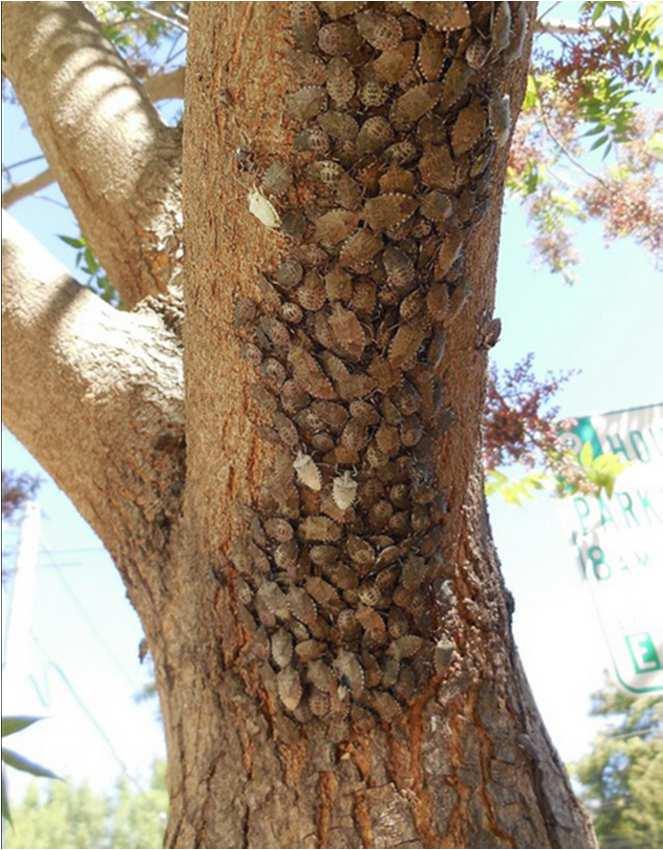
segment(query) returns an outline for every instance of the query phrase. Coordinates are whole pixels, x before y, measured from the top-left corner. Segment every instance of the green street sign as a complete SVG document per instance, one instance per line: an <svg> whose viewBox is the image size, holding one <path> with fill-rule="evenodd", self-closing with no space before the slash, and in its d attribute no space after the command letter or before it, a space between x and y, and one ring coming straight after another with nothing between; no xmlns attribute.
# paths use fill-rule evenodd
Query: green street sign
<svg viewBox="0 0 663 850"><path fill-rule="evenodd" d="M565 524L570 533L583 578L588 588L611 656L616 682L628 693L663 692L663 404L578 419L565 434L565 442L578 453L589 444L594 457L609 453L620 455L629 465L618 477L611 498L604 491L599 497L576 494L560 502Z"/></svg>

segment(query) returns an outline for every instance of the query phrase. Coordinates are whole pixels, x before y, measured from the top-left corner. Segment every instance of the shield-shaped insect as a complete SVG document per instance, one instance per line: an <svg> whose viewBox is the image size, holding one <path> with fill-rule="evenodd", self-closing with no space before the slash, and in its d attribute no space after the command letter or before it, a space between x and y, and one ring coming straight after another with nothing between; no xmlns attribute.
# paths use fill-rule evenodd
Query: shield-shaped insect
<svg viewBox="0 0 663 850"><path fill-rule="evenodd" d="M293 643L292 636L285 629L281 627L271 636L271 654L276 664L281 668L287 667L291 662L293 654Z"/></svg>
<svg viewBox="0 0 663 850"><path fill-rule="evenodd" d="M265 226L271 229L278 229L281 224L281 219L277 210L272 204L257 188L253 188L247 196L249 212L254 216Z"/></svg>
<svg viewBox="0 0 663 850"><path fill-rule="evenodd" d="M437 146L431 146L426 149L418 164L419 172L422 180L429 188L455 191L460 187L460 182L456 164L449 149L445 144Z"/></svg>
<svg viewBox="0 0 663 850"><path fill-rule="evenodd" d="M293 2L290 6L291 23L296 41L298 45L306 50L310 50L315 45L320 21L320 16L315 3L311 2Z"/></svg>
<svg viewBox="0 0 663 850"><path fill-rule="evenodd" d="M360 155L365 155L371 153L375 153L387 147L394 139L394 134L390 124L383 116L372 116L365 121L362 126L357 137L357 150Z"/></svg>
<svg viewBox="0 0 663 850"><path fill-rule="evenodd" d="M305 518L299 525L298 532L300 537L307 542L319 542L326 543L335 542L339 540L341 536L341 530L337 523L336 523L329 518L321 515L313 515Z"/></svg>
<svg viewBox="0 0 663 850"><path fill-rule="evenodd" d="M462 29L469 26L471 22L467 2L407 2L400 4L413 15L424 20L428 24L438 30L447 31Z"/></svg>
<svg viewBox="0 0 663 850"><path fill-rule="evenodd" d="M505 50L509 43L511 34L511 11L509 2L497 2L494 7L496 9L491 28L491 56L495 57Z"/></svg>
<svg viewBox="0 0 663 850"><path fill-rule="evenodd" d="M360 696L364 690L365 679L363 669L357 656L350 652L340 649L333 665L341 679L342 683L347 685L355 698Z"/></svg>
<svg viewBox="0 0 663 850"><path fill-rule="evenodd" d="M321 27L318 33L318 45L323 52L333 56L343 55L353 52L358 45L358 36L354 28L347 24L334 22Z"/></svg>
<svg viewBox="0 0 663 850"><path fill-rule="evenodd" d="M349 62L344 57L336 56L327 63L326 84L327 91L332 100L338 105L342 106L348 103L354 95L356 83L353 69Z"/></svg>
<svg viewBox="0 0 663 850"><path fill-rule="evenodd" d="M332 491L334 502L340 510L344 511L352 506L356 498L358 484L353 478L351 473L346 470L343 475L335 477L332 484Z"/></svg>
<svg viewBox="0 0 663 850"><path fill-rule="evenodd" d="M367 342L365 332L355 313L337 303L333 306L329 322L334 337L341 350L352 360L356 362L361 359Z"/></svg>
<svg viewBox="0 0 663 850"><path fill-rule="evenodd" d="M322 486L322 481L320 471L310 455L298 451L297 457L293 463L299 482L313 491L320 491Z"/></svg>
<svg viewBox="0 0 663 850"><path fill-rule="evenodd" d="M498 147L503 147L507 142L511 126L510 98L508 94L495 93L489 100L488 109L490 128Z"/></svg>
<svg viewBox="0 0 663 850"><path fill-rule="evenodd" d="M356 139L359 130L359 126L355 119L347 113L334 110L329 110L321 115L318 119L319 126L333 139L340 141L352 141Z"/></svg>
<svg viewBox="0 0 663 850"><path fill-rule="evenodd" d="M290 711L294 711L299 705L303 692L303 690L299 674L293 667L289 666L282 669L277 675L277 683L278 693L282 703Z"/></svg>
<svg viewBox="0 0 663 850"><path fill-rule="evenodd" d="M372 64L372 69L378 79L389 85L394 85L406 75L414 63L416 48L416 43L412 41L405 41L390 49L384 51Z"/></svg>
<svg viewBox="0 0 663 850"><path fill-rule="evenodd" d="M294 119L302 123L307 122L326 110L328 102L327 94L324 88L320 86L306 86L296 92L286 96L286 110Z"/></svg>
<svg viewBox="0 0 663 850"><path fill-rule="evenodd" d="M336 398L336 393L331 382L323 372L316 359L304 349L298 346L291 346L288 357L293 369L294 378L300 386L315 398L330 400Z"/></svg>
<svg viewBox="0 0 663 850"><path fill-rule="evenodd" d="M408 219L416 210L419 205L419 201L410 195L399 193L388 193L366 200L362 214L364 218L373 230L378 231L396 228Z"/></svg>
<svg viewBox="0 0 663 850"><path fill-rule="evenodd" d="M261 184L262 191L267 194L281 195L285 193L292 183L293 176L292 171L288 165L280 161L273 161L264 173Z"/></svg>
<svg viewBox="0 0 663 850"><path fill-rule="evenodd" d="M434 107L442 95L443 87L440 82L423 83L408 90L395 101L390 111L390 121L395 127L402 128L409 126L417 121Z"/></svg>
<svg viewBox="0 0 663 850"><path fill-rule="evenodd" d="M379 12L367 11L355 15L355 23L360 34L375 49L382 51L394 48L401 41L403 33L398 19L391 15Z"/></svg>
<svg viewBox="0 0 663 850"><path fill-rule="evenodd" d="M445 54L444 43L441 35L430 28L424 34L419 42L418 65L421 72L425 79L429 81L433 81L437 80L441 73Z"/></svg>
<svg viewBox="0 0 663 850"><path fill-rule="evenodd" d="M330 245L334 245L346 239L353 233L357 226L359 219L358 213L340 208L338 209L333 209L324 214L315 221L315 239L323 244Z"/></svg>
<svg viewBox="0 0 663 850"><path fill-rule="evenodd" d="M389 346L388 359L391 365L401 368L410 368L413 363L419 349L427 336L430 325L426 316L422 316L411 321L400 325Z"/></svg>
<svg viewBox="0 0 663 850"><path fill-rule="evenodd" d="M440 103L441 107L445 112L455 105L465 93L472 76L472 70L466 63L459 59L454 59L445 73L443 80L443 91Z"/></svg>
<svg viewBox="0 0 663 850"><path fill-rule="evenodd" d="M476 98L460 111L451 131L451 143L454 154L460 156L473 148L482 136L486 127L487 119L486 110L481 102Z"/></svg>

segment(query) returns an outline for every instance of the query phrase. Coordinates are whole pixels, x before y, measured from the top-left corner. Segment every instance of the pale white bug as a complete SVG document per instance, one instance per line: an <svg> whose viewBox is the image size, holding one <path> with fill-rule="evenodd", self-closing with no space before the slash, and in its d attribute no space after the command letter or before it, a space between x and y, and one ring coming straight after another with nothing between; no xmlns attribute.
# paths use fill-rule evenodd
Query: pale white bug
<svg viewBox="0 0 663 850"><path fill-rule="evenodd" d="M335 477L332 484L332 496L334 501L338 508L344 511L351 507L355 500L357 491L358 485L352 476L351 472L346 470L343 475Z"/></svg>
<svg viewBox="0 0 663 850"><path fill-rule="evenodd" d="M316 491L320 491L322 486L321 473L311 456L299 451L293 464L299 482L310 489Z"/></svg>

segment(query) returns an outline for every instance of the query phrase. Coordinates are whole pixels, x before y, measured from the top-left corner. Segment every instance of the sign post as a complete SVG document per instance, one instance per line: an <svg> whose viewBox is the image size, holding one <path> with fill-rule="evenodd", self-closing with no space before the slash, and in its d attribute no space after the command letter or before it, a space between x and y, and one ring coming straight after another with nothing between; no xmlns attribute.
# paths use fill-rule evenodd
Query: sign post
<svg viewBox="0 0 663 850"><path fill-rule="evenodd" d="M617 683L627 692L638 694L663 692L663 403L579 419L564 435L565 443L577 453L589 442L595 457L605 453L618 454L629 466L618 476L612 498L603 491L599 497L578 494L560 501L564 519L608 646Z"/></svg>

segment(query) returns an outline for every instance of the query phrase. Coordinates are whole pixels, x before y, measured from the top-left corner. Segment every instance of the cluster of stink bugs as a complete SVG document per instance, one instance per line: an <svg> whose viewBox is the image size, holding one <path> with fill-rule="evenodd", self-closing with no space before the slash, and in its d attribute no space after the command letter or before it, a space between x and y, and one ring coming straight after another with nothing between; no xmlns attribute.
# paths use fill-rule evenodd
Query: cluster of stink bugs
<svg viewBox="0 0 663 850"><path fill-rule="evenodd" d="M491 161L510 133L510 99L498 89L504 67L521 53L527 29L525 3L514 2L289 2L292 48L289 55L295 87L286 96L286 119L295 147L284 160L274 159L254 172L256 184L249 197L250 211L264 224L285 234L287 249L278 266L259 275L260 302L244 299L236 304L235 324L244 358L256 369L253 397L260 412L260 435L280 446L257 503L240 509L242 529L230 559L241 625L248 638L240 657L258 665L265 686L287 717L304 723L318 717L333 741L355 711L390 722L402 712L416 692L449 664L455 650L449 623L456 602L451 577L440 553L446 505L436 477L436 446L456 417L445 401L443 378L447 329L465 305L469 289L464 272L464 248L468 235L486 210L492 190ZM486 324L477 347L488 346L500 330L494 322Z"/></svg>

